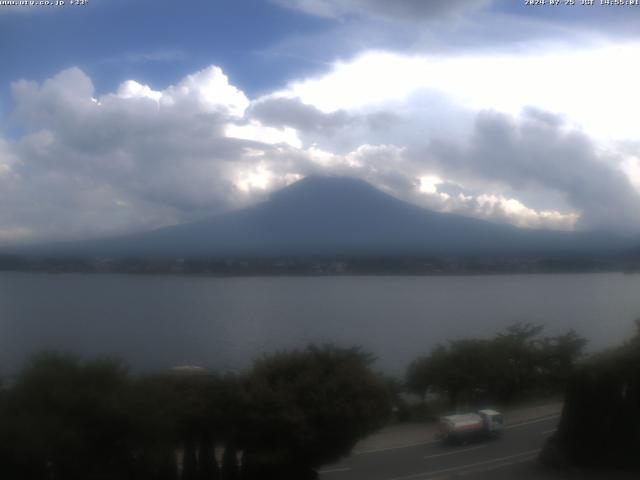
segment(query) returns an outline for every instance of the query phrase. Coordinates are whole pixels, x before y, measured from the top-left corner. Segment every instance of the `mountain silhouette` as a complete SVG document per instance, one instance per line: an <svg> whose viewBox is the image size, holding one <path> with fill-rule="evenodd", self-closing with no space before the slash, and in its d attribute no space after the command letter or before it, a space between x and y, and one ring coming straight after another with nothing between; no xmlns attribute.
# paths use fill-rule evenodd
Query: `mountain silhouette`
<svg viewBox="0 0 640 480"><path fill-rule="evenodd" d="M514 254L588 252L618 249L628 244L625 239L603 232L568 232L519 228L454 214L440 213L409 204L379 190L362 180L331 176L310 176L272 194L267 201L251 207L211 217L202 221L163 228L143 233L79 242L71 242L45 247L41 251L101 256L160 256L183 257L256 255L381 255Z"/></svg>

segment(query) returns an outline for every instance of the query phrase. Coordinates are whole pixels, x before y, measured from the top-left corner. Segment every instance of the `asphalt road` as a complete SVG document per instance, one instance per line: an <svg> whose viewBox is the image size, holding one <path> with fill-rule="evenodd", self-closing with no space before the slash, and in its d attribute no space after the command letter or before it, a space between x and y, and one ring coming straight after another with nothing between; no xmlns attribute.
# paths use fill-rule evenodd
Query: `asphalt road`
<svg viewBox="0 0 640 480"><path fill-rule="evenodd" d="M470 479L499 478L544 478L535 461L546 439L555 429L560 415L553 415L543 418L506 426L505 432L501 438L459 446L445 446L435 440L427 443L408 447L385 449L352 455L341 462L321 469L319 473L321 480L421 480L440 479L464 476ZM517 470L521 473L513 477Z"/></svg>

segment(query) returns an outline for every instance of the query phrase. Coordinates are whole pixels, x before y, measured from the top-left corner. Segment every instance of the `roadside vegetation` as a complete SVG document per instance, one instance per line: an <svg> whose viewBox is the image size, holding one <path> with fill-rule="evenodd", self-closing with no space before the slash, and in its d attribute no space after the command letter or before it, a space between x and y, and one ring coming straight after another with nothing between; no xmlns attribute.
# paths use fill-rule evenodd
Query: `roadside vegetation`
<svg viewBox="0 0 640 480"><path fill-rule="evenodd" d="M520 401L562 395L568 378L576 362L582 357L587 341L573 331L557 336L545 336L543 326L529 323L516 323L489 339L461 339L438 345L428 355L418 358L409 365L406 374L406 385L408 390L425 400L429 397L434 398L451 410L474 408L498 404L504 405Z"/></svg>
<svg viewBox="0 0 640 480"><path fill-rule="evenodd" d="M568 382L563 413L556 434L548 441L541 457L545 463L558 467L581 467L591 469L629 469L640 472L640 320L635 336L620 346L595 355L579 366Z"/></svg>
<svg viewBox="0 0 640 480"><path fill-rule="evenodd" d="M0 462L3 480L132 480L293 479L315 478L314 468L347 454L356 441L379 428L386 420L391 407L385 380L370 369L371 357L360 350L310 346L305 350L276 353L257 360L251 370L240 376L220 376L197 369L187 369L163 375L133 376L121 362L108 360L85 361L74 356L55 353L43 353L32 358L13 384L0 390Z"/></svg>
<svg viewBox="0 0 640 480"><path fill-rule="evenodd" d="M590 466L637 465L640 442L640 322L637 336L621 347L585 359L586 340L573 331L548 337L540 325L519 322L490 338L457 340L439 345L407 366L405 382L379 375L371 367L374 357L356 347L315 346L261 356L246 373L222 375L197 367L184 367L157 374L134 375L120 360L107 359L87 360L67 353L43 352L32 357L13 381L0 383L0 462L3 479L14 480L254 480L301 480L317 478L316 469L349 454L355 443L389 422L395 411L395 419L429 419L441 413L516 403L543 398L559 398L566 392L564 412L557 435L548 444L543 457L547 463ZM409 391L422 401L410 407L405 400Z"/></svg>

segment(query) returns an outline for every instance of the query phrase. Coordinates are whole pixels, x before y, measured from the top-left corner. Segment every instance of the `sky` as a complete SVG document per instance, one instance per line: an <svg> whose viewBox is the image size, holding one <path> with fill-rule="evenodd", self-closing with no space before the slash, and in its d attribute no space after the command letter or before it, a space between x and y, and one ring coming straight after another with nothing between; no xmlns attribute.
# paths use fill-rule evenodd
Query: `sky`
<svg viewBox="0 0 640 480"><path fill-rule="evenodd" d="M399 198L427 208L532 228L640 233L640 134L635 117L640 110L640 6L584 5L563 0L556 5L529 5L523 0L253 0L92 0L61 5L4 0L0 2L0 245L94 237L140 231L191 221L261 202L272 192L313 173L359 177Z"/></svg>

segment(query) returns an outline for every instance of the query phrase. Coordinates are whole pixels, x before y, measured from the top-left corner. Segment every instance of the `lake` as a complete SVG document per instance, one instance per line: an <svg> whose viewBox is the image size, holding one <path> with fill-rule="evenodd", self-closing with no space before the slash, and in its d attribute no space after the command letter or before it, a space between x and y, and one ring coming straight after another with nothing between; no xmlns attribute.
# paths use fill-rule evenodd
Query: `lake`
<svg viewBox="0 0 640 480"><path fill-rule="evenodd" d="M47 348L66 349L88 355L114 355L124 358L136 371L166 368L175 365L198 364L222 371L243 369L260 353L303 346L309 342L331 342L345 346L357 344L377 355L377 368L391 374L401 374L412 359L426 353L438 342L472 336L488 336L516 321L544 322L550 335L573 329L589 339L592 350L620 343L634 332L634 319L640 317L640 275L608 274L574 274L417 277L382 276L378 277L253 277L219 278L176 276L133 276L129 275L1 273L0 278L0 373L15 373L28 354Z"/></svg>

